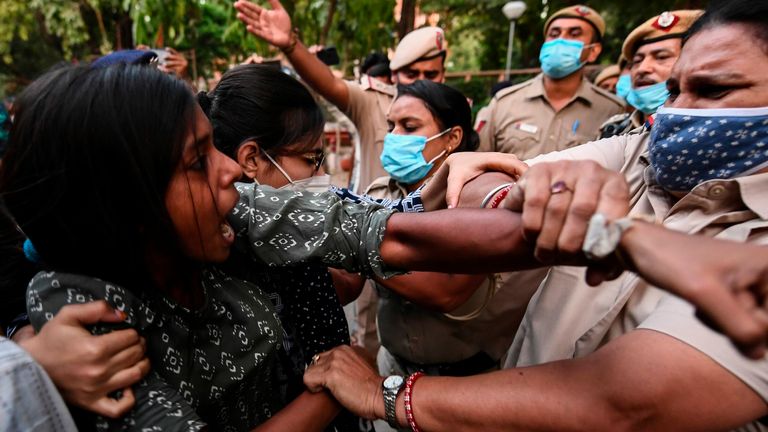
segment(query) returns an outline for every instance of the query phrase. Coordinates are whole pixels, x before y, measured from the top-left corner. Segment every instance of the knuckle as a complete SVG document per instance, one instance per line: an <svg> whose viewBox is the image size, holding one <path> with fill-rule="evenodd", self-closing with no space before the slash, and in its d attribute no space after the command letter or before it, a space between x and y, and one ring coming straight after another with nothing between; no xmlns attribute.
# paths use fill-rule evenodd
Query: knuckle
<svg viewBox="0 0 768 432"><path fill-rule="evenodd" d="M560 219L564 218L568 210L566 204L557 200L556 202L552 202L547 206L546 211L546 217L551 218L555 218Z"/></svg>
<svg viewBox="0 0 768 432"><path fill-rule="evenodd" d="M575 254L581 252L581 241L575 237L569 236L571 237L566 238L558 244L558 250L565 253L570 254Z"/></svg>
<svg viewBox="0 0 768 432"><path fill-rule="evenodd" d="M547 201L543 196L539 195L534 195L532 196L526 197L525 202L529 207L537 208L541 208L545 206L547 202Z"/></svg>
<svg viewBox="0 0 768 432"><path fill-rule="evenodd" d="M575 218L579 220L587 220L591 218L594 213L596 209L596 203L587 201L580 201L572 204L568 210L568 215Z"/></svg>

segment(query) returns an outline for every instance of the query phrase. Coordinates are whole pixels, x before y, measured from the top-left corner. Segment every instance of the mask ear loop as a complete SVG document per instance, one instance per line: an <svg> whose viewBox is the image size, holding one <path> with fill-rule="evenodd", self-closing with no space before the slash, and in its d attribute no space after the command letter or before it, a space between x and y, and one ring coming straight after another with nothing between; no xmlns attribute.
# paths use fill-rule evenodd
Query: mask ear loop
<svg viewBox="0 0 768 432"><path fill-rule="evenodd" d="M432 137L428 138L426 142L428 142L441 137L449 132L454 128L447 128L447 129ZM431 165L435 161L442 157L447 153L447 149L445 149L440 153L435 157L426 163Z"/></svg>
<svg viewBox="0 0 768 432"><path fill-rule="evenodd" d="M288 180L291 185L295 184L294 182L284 169L265 151L261 151L266 157L282 174Z"/></svg>

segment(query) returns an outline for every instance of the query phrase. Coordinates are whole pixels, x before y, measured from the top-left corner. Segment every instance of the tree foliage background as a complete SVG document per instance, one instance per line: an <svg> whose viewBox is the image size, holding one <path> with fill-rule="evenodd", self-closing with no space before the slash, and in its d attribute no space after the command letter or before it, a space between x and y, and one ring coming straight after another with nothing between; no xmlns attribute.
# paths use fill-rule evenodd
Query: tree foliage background
<svg viewBox="0 0 768 432"><path fill-rule="evenodd" d="M0 93L14 93L56 62L88 60L115 49L132 47L136 44L155 46L171 46L186 52L197 74L208 75L219 64L231 63L255 53L266 56L274 54L270 47L248 35L235 16L231 0L0 0ZM354 60L374 51L383 51L396 45L398 25L394 17L395 0L286 0L282 3L288 9L306 44L319 43L336 46L342 59L341 67L349 75ZM446 29L450 53L449 70L460 71L494 70L503 68L506 57L508 22L500 11L506 0L417 0L404 3L423 12L440 14L439 25ZM535 67L543 38L542 27L547 15L559 8L579 3L586 4L601 12L607 21L608 33L604 41L603 63L612 63L617 59L623 39L633 28L648 18L665 10L704 7L707 0L645 0L641 2L617 0L526 0L528 9L517 22L513 67ZM458 81L452 82L476 99L482 99L492 83L487 80Z"/></svg>

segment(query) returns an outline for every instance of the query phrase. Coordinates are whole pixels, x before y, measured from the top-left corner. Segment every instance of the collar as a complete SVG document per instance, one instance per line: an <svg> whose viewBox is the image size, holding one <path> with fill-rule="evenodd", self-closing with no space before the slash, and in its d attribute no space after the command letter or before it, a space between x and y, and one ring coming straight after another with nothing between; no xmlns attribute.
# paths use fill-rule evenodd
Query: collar
<svg viewBox="0 0 768 432"><path fill-rule="evenodd" d="M733 197L732 199L739 201L747 208L764 220L768 220L768 198L765 193L768 188L768 172L729 179L715 179L706 181L696 186L686 195L676 202L684 202L690 195L695 195L705 199L715 199L723 193ZM674 206L675 199L656 182L655 173L649 161L647 148L640 157L640 163L646 167L643 173L644 181L650 191L663 195L667 202Z"/></svg>
<svg viewBox="0 0 768 432"><path fill-rule="evenodd" d="M581 83L575 94L566 105L567 106L577 99L578 99L585 103L586 105L591 106L596 94L586 77L582 77ZM526 88L525 92L525 97L528 99L543 98L548 101L543 81L544 77L542 73L533 78L531 85Z"/></svg>
<svg viewBox="0 0 768 432"><path fill-rule="evenodd" d="M360 85L362 90L371 90L391 96L396 96L396 88L395 86L384 83L379 80L374 78L367 75L362 75L360 79Z"/></svg>

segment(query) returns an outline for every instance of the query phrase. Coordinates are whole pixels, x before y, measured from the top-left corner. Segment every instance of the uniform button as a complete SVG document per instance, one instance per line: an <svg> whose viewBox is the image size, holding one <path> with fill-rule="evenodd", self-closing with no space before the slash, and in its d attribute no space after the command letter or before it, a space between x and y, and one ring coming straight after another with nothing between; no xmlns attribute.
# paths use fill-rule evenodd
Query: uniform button
<svg viewBox="0 0 768 432"><path fill-rule="evenodd" d="M709 196L713 198L718 198L722 197L725 192L726 191L724 186L720 185L715 185L709 189Z"/></svg>

